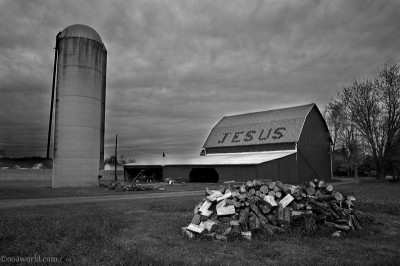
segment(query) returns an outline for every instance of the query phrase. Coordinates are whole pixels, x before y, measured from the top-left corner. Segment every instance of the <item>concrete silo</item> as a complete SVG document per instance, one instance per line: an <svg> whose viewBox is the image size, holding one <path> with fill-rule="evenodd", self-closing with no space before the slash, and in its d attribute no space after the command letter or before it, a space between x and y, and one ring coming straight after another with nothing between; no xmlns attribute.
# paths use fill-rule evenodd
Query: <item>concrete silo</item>
<svg viewBox="0 0 400 266"><path fill-rule="evenodd" d="M98 175L104 156L105 99L106 91L106 65L107 51L98 33L90 27L78 24L69 26L57 35L56 56L57 61L56 82L55 118L52 188L63 187L77 187L98 186Z"/></svg>

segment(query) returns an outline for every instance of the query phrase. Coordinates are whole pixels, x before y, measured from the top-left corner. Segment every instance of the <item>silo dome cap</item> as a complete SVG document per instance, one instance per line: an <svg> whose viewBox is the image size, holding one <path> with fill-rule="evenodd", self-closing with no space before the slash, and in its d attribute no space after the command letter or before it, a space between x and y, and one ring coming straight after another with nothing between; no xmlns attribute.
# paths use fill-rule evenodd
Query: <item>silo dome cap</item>
<svg viewBox="0 0 400 266"><path fill-rule="evenodd" d="M88 26L80 24L75 24L70 26L69 26L63 30L59 36L60 39L64 38L73 37L78 37L85 38L97 41L98 42L103 44L102 40L99 34L92 28Z"/></svg>

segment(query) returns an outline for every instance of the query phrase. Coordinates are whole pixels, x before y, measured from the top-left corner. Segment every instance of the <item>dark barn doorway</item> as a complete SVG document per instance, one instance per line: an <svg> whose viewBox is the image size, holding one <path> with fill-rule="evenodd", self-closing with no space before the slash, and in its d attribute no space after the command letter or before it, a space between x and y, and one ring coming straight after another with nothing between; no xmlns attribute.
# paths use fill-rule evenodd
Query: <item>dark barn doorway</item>
<svg viewBox="0 0 400 266"><path fill-rule="evenodd" d="M201 182L208 183L213 182L211 183L216 183L219 181L219 177L218 173L215 168L193 168L190 172L189 176L190 182Z"/></svg>
<svg viewBox="0 0 400 266"><path fill-rule="evenodd" d="M163 171L161 167L155 167L151 168L131 168L125 169L126 174L125 179L125 181L132 182L136 177L135 181L144 182L150 182L148 181L155 182L161 182L163 177Z"/></svg>

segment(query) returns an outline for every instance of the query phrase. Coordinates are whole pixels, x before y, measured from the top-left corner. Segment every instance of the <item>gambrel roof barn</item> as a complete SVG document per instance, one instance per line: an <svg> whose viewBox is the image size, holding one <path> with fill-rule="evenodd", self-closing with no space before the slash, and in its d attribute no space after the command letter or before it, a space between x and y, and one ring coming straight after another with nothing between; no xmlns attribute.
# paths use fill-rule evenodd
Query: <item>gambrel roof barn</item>
<svg viewBox="0 0 400 266"><path fill-rule="evenodd" d="M164 158L151 162L139 162L125 166L127 175L130 169L159 168L159 173L164 177L174 178L179 177L193 181L242 181L268 178L274 180L280 180L285 182L298 183L316 178L323 179L331 178L331 140L325 120L315 104L309 104L300 106L223 117L212 129L203 146L202 156L177 160L173 158Z"/></svg>

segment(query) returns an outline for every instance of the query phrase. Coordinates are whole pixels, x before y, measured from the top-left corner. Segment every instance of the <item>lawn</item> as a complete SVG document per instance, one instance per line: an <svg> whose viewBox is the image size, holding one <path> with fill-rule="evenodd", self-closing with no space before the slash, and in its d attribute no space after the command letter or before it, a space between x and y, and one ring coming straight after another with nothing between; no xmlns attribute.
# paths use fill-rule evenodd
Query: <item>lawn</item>
<svg viewBox="0 0 400 266"><path fill-rule="evenodd" d="M116 265L222 265L400 265L400 211L400 183L377 183L373 181L358 185L344 185L335 187L340 191L353 194L356 198L358 208L374 217L384 225L372 225L360 231L346 234L339 238L331 236L331 231L320 230L314 235L305 235L298 232L290 232L272 237L258 237L250 241L232 242L216 242L205 239L188 239L182 235L181 228L189 223L193 215L193 208L202 197L189 197L137 200L90 204L78 204L58 205L0 210L0 255L8 257L25 257L39 255L43 257L56 257L59 261L76 264L103 265L111 264Z"/></svg>

